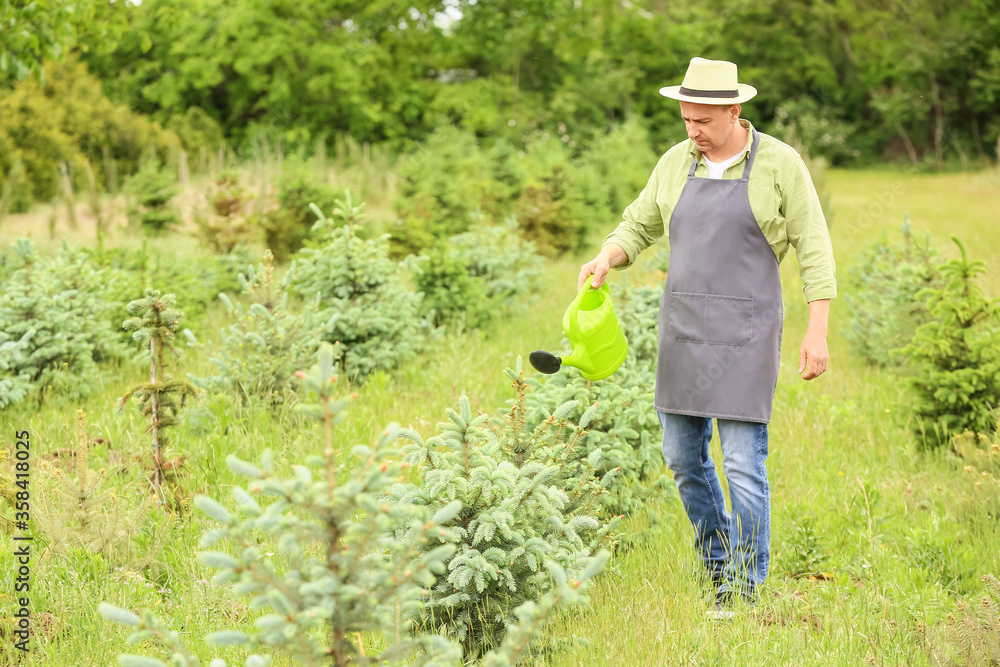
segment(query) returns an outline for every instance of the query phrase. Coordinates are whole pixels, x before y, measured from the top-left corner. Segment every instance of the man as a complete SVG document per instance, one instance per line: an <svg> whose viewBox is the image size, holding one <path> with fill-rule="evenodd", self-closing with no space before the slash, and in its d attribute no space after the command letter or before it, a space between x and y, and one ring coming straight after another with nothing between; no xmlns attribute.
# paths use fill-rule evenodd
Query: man
<svg viewBox="0 0 1000 667"><path fill-rule="evenodd" d="M757 94L755 88L739 82L735 63L692 58L682 84L660 89L662 96L678 100L689 138L663 154L641 194L624 212L623 221L606 239L598 256L580 269L578 287L590 276L594 288L604 283L609 268L628 268L639 253L667 232L671 253L659 318L659 347L655 403L663 429L663 453L696 536L696 545L716 592L716 609L723 610L740 599L752 604L769 568L770 500L765 465L769 422L778 372L783 316L779 264L791 244L795 248L809 311L808 329L800 348L798 371L806 381L822 375L828 364L826 334L830 299L836 296L835 270L829 233L816 192L801 157L788 145L756 131L748 121L740 119L741 104ZM718 426L732 510L728 510L709 450L714 418Z"/></svg>

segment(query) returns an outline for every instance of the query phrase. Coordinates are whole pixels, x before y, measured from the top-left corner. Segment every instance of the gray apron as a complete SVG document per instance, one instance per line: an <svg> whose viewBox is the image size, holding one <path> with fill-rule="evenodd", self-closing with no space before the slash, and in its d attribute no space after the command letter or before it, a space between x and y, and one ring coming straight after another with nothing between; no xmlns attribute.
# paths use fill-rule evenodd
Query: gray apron
<svg viewBox="0 0 1000 667"><path fill-rule="evenodd" d="M759 134L754 130L751 150L740 180L696 178L697 156L692 161L688 179L669 221L670 260L659 316L659 348L655 398L656 408L662 412L764 423L769 422L778 372L783 316L780 277L777 259L750 207L748 181L759 143Z"/></svg>

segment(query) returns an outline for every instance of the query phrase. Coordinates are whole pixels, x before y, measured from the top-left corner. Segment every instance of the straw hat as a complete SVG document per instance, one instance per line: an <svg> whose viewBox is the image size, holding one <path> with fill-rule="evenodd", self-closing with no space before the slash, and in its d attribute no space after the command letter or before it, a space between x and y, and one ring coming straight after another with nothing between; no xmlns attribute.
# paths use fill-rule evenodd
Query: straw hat
<svg viewBox="0 0 1000 667"><path fill-rule="evenodd" d="M667 86L660 89L660 94L669 98L695 103L717 105L738 104L748 101L757 94L757 90L750 85L738 83L737 66L732 62L695 57L691 59L681 86Z"/></svg>

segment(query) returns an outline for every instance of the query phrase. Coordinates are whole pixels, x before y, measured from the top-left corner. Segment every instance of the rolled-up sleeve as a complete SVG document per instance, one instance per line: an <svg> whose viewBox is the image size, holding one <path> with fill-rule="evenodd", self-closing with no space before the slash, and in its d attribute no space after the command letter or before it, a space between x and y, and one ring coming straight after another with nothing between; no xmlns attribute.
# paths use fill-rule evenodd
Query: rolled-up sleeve
<svg viewBox="0 0 1000 667"><path fill-rule="evenodd" d="M795 249L803 286L804 297L807 302L837 297L834 256L828 226L817 194L807 169L800 156L795 155L794 164L788 169L782 183L781 213L785 221L788 241Z"/></svg>
<svg viewBox="0 0 1000 667"><path fill-rule="evenodd" d="M612 243L619 245L627 256L627 262L613 267L620 270L630 267L640 253L661 238L664 233L664 223L660 209L657 203L657 196L660 185L660 173L665 159L661 158L641 193L623 212L623 220L612 233L605 238L602 247Z"/></svg>

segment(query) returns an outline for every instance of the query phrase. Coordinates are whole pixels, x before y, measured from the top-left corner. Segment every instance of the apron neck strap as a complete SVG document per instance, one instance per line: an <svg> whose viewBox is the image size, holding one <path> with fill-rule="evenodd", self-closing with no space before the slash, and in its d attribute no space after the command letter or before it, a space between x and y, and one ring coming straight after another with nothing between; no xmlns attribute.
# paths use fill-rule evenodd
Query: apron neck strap
<svg viewBox="0 0 1000 667"><path fill-rule="evenodd" d="M753 127L752 132L753 137L750 154L745 165L744 171L740 180L748 181L752 165L755 159L759 143L759 135L756 129Z"/></svg>

